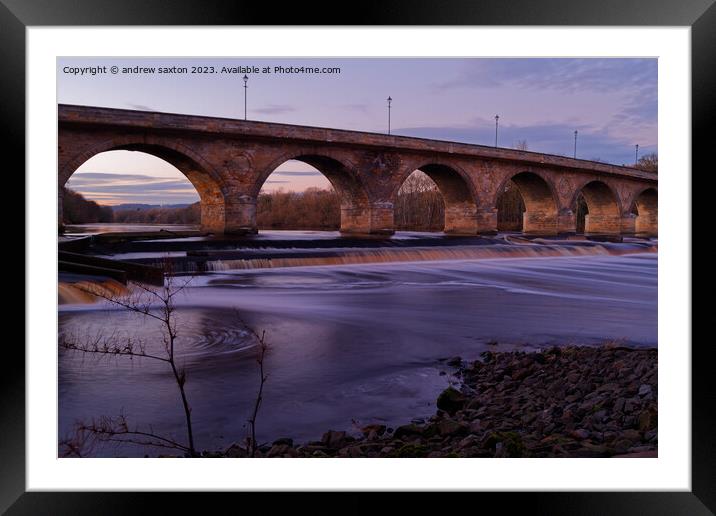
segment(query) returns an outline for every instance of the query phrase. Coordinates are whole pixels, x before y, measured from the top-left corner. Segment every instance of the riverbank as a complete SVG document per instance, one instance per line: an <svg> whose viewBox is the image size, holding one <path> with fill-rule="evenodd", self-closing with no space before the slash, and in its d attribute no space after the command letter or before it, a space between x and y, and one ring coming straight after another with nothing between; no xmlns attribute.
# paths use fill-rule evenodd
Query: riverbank
<svg viewBox="0 0 716 516"><path fill-rule="evenodd" d="M447 363L455 368L454 385L442 392L436 401L436 414L427 420L416 420L395 429L376 424L364 425L357 436L343 430L328 430L321 440L298 445L289 438L283 438L261 448L256 455L262 457L657 457L657 350L606 344L600 347L554 347L538 352L484 352L481 360L466 364L458 356ZM246 450L236 444L223 451L203 455L218 457L246 457Z"/></svg>

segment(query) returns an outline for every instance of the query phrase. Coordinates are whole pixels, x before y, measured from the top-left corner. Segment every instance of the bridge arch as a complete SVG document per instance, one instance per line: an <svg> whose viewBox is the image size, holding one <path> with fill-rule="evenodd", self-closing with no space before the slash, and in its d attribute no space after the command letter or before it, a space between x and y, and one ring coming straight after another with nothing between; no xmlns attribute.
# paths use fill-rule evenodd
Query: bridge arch
<svg viewBox="0 0 716 516"><path fill-rule="evenodd" d="M642 236L658 236L658 191L652 187L648 187L636 194L631 204L631 212L636 214L635 229L636 234Z"/></svg>
<svg viewBox="0 0 716 516"><path fill-rule="evenodd" d="M368 193L355 167L348 161L329 152L299 151L285 153L271 161L268 166L262 169L252 188L251 193L254 199L258 198L259 192L271 174L282 164L292 160L299 161L309 165L319 171L330 183L340 200L340 231L347 234L354 233L369 233L372 224L371 215L371 205Z"/></svg>
<svg viewBox="0 0 716 516"><path fill-rule="evenodd" d="M453 234L477 234L477 195L472 181L467 173L459 166L437 160L426 160L422 162L414 162L405 168L401 175L396 181L396 187L392 194L392 200L396 200L401 188L412 174L417 170L428 176L436 186L442 196L444 207L444 217L443 232Z"/></svg>
<svg viewBox="0 0 716 516"><path fill-rule="evenodd" d="M522 219L522 231L527 234L556 234L558 229L558 197L552 182L538 173L527 171L522 171L505 178L498 189L493 200L494 206L499 206L500 197L505 191L510 182L514 184L522 198L525 210ZM498 220L500 215L498 211Z"/></svg>
<svg viewBox="0 0 716 516"><path fill-rule="evenodd" d="M91 158L104 152L119 150L142 152L157 157L171 164L183 174L195 188L200 197L201 215L201 225L203 231L220 233L224 232L226 215L224 193L222 187L223 183L218 173L204 160L190 149L175 141L167 141L157 140L139 135L116 138L95 144L70 158L59 170L59 188L60 192L69 179L80 166ZM60 195L59 212L60 222L62 219L62 204Z"/></svg>
<svg viewBox="0 0 716 516"><path fill-rule="evenodd" d="M570 204L575 207L574 213L578 212L578 202L581 194L586 206L586 213L584 217L584 234L619 234L621 229L621 206L619 195L607 183L597 180L590 180L577 189ZM577 226L582 225L577 220Z"/></svg>

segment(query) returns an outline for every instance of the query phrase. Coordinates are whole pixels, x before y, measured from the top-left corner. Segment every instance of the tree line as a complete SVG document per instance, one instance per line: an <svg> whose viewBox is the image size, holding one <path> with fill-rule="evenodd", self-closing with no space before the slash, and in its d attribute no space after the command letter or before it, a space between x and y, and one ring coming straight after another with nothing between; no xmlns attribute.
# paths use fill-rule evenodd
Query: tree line
<svg viewBox="0 0 716 516"><path fill-rule="evenodd" d="M293 230L338 230L340 226L340 197L333 191L313 187L301 192L279 190L259 195L257 203L257 224L260 229ZM201 210L198 202L185 207L130 208L114 209L110 206L102 206L69 189L65 189L63 197L64 207L64 224L105 223L148 224L181 224L186 225L201 224ZM396 230L429 231L442 231L444 218L444 201L436 185L425 174L412 174L398 192L394 213ZM499 202L498 221L504 230L517 229L517 223L521 224L521 214L524 209L521 196L515 187L508 186Z"/></svg>

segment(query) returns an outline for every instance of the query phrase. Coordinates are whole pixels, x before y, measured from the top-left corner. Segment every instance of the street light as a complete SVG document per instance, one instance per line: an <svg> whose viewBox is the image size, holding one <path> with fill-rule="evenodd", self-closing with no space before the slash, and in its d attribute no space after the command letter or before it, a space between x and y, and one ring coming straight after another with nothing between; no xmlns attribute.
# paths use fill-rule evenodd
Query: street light
<svg viewBox="0 0 716 516"><path fill-rule="evenodd" d="M499 146L498 145L498 127L499 115L495 115L495 147Z"/></svg>
<svg viewBox="0 0 716 516"><path fill-rule="evenodd" d="M578 132L576 129L574 132L574 157L576 160L577 150L577 140Z"/></svg>
<svg viewBox="0 0 716 516"><path fill-rule="evenodd" d="M389 96L387 99L388 119L388 133L390 136L391 130L391 106L392 98Z"/></svg>
<svg viewBox="0 0 716 516"><path fill-rule="evenodd" d="M247 83L248 79L249 79L247 75L243 76L245 94L244 95L244 112L244 120L247 120Z"/></svg>
<svg viewBox="0 0 716 516"><path fill-rule="evenodd" d="M640 145L636 144L635 149L635 165L638 165L638 154L639 146Z"/></svg>

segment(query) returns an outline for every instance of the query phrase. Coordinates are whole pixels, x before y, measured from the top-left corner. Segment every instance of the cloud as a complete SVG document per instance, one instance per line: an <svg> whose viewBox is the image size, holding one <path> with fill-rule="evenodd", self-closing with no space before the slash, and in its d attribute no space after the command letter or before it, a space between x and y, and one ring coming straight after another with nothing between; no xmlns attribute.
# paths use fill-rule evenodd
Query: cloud
<svg viewBox="0 0 716 516"><path fill-rule="evenodd" d="M282 114L297 111L293 106L282 104L271 104L265 107L252 110L257 113L264 114Z"/></svg>
<svg viewBox="0 0 716 516"><path fill-rule="evenodd" d="M658 64L655 58L603 58L583 59L561 58L517 58L513 59L491 59L467 60L462 71L454 78L438 84L433 88L439 92L456 88L479 89L503 89L508 88L517 92L556 92L569 95L592 93L607 95L611 104L617 112L610 122L617 125L616 130L624 133L639 127L655 126L657 122L657 94Z"/></svg>
<svg viewBox="0 0 716 516"><path fill-rule="evenodd" d="M69 179L66 187L83 194L86 198L106 204L111 204L135 202L155 204L186 203L192 203L199 199L198 193L187 179L183 178L159 177L137 174L118 174L108 173L78 172Z"/></svg>
<svg viewBox="0 0 716 516"><path fill-rule="evenodd" d="M545 123L529 125L509 124L500 125L498 133L498 146L512 148L521 140L527 141L529 151L573 157L574 149L574 130L578 129L577 157L585 159L598 159L602 161L619 165L634 162L634 150L633 143L616 137L601 128L585 125L574 125L562 123ZM494 146L495 136L494 120L476 119L472 124L461 126L428 126L396 129L394 134L475 144L490 146ZM645 152L657 152L656 144L645 143L639 147Z"/></svg>
<svg viewBox="0 0 716 516"><path fill-rule="evenodd" d="M455 79L436 84L438 89L447 89L459 87L476 88L497 88L514 85L522 89L555 90L570 93L591 91L608 92L647 88L656 88L657 72L657 59L612 58L592 59L550 58L516 58L514 59L484 59L467 61L465 68Z"/></svg>

